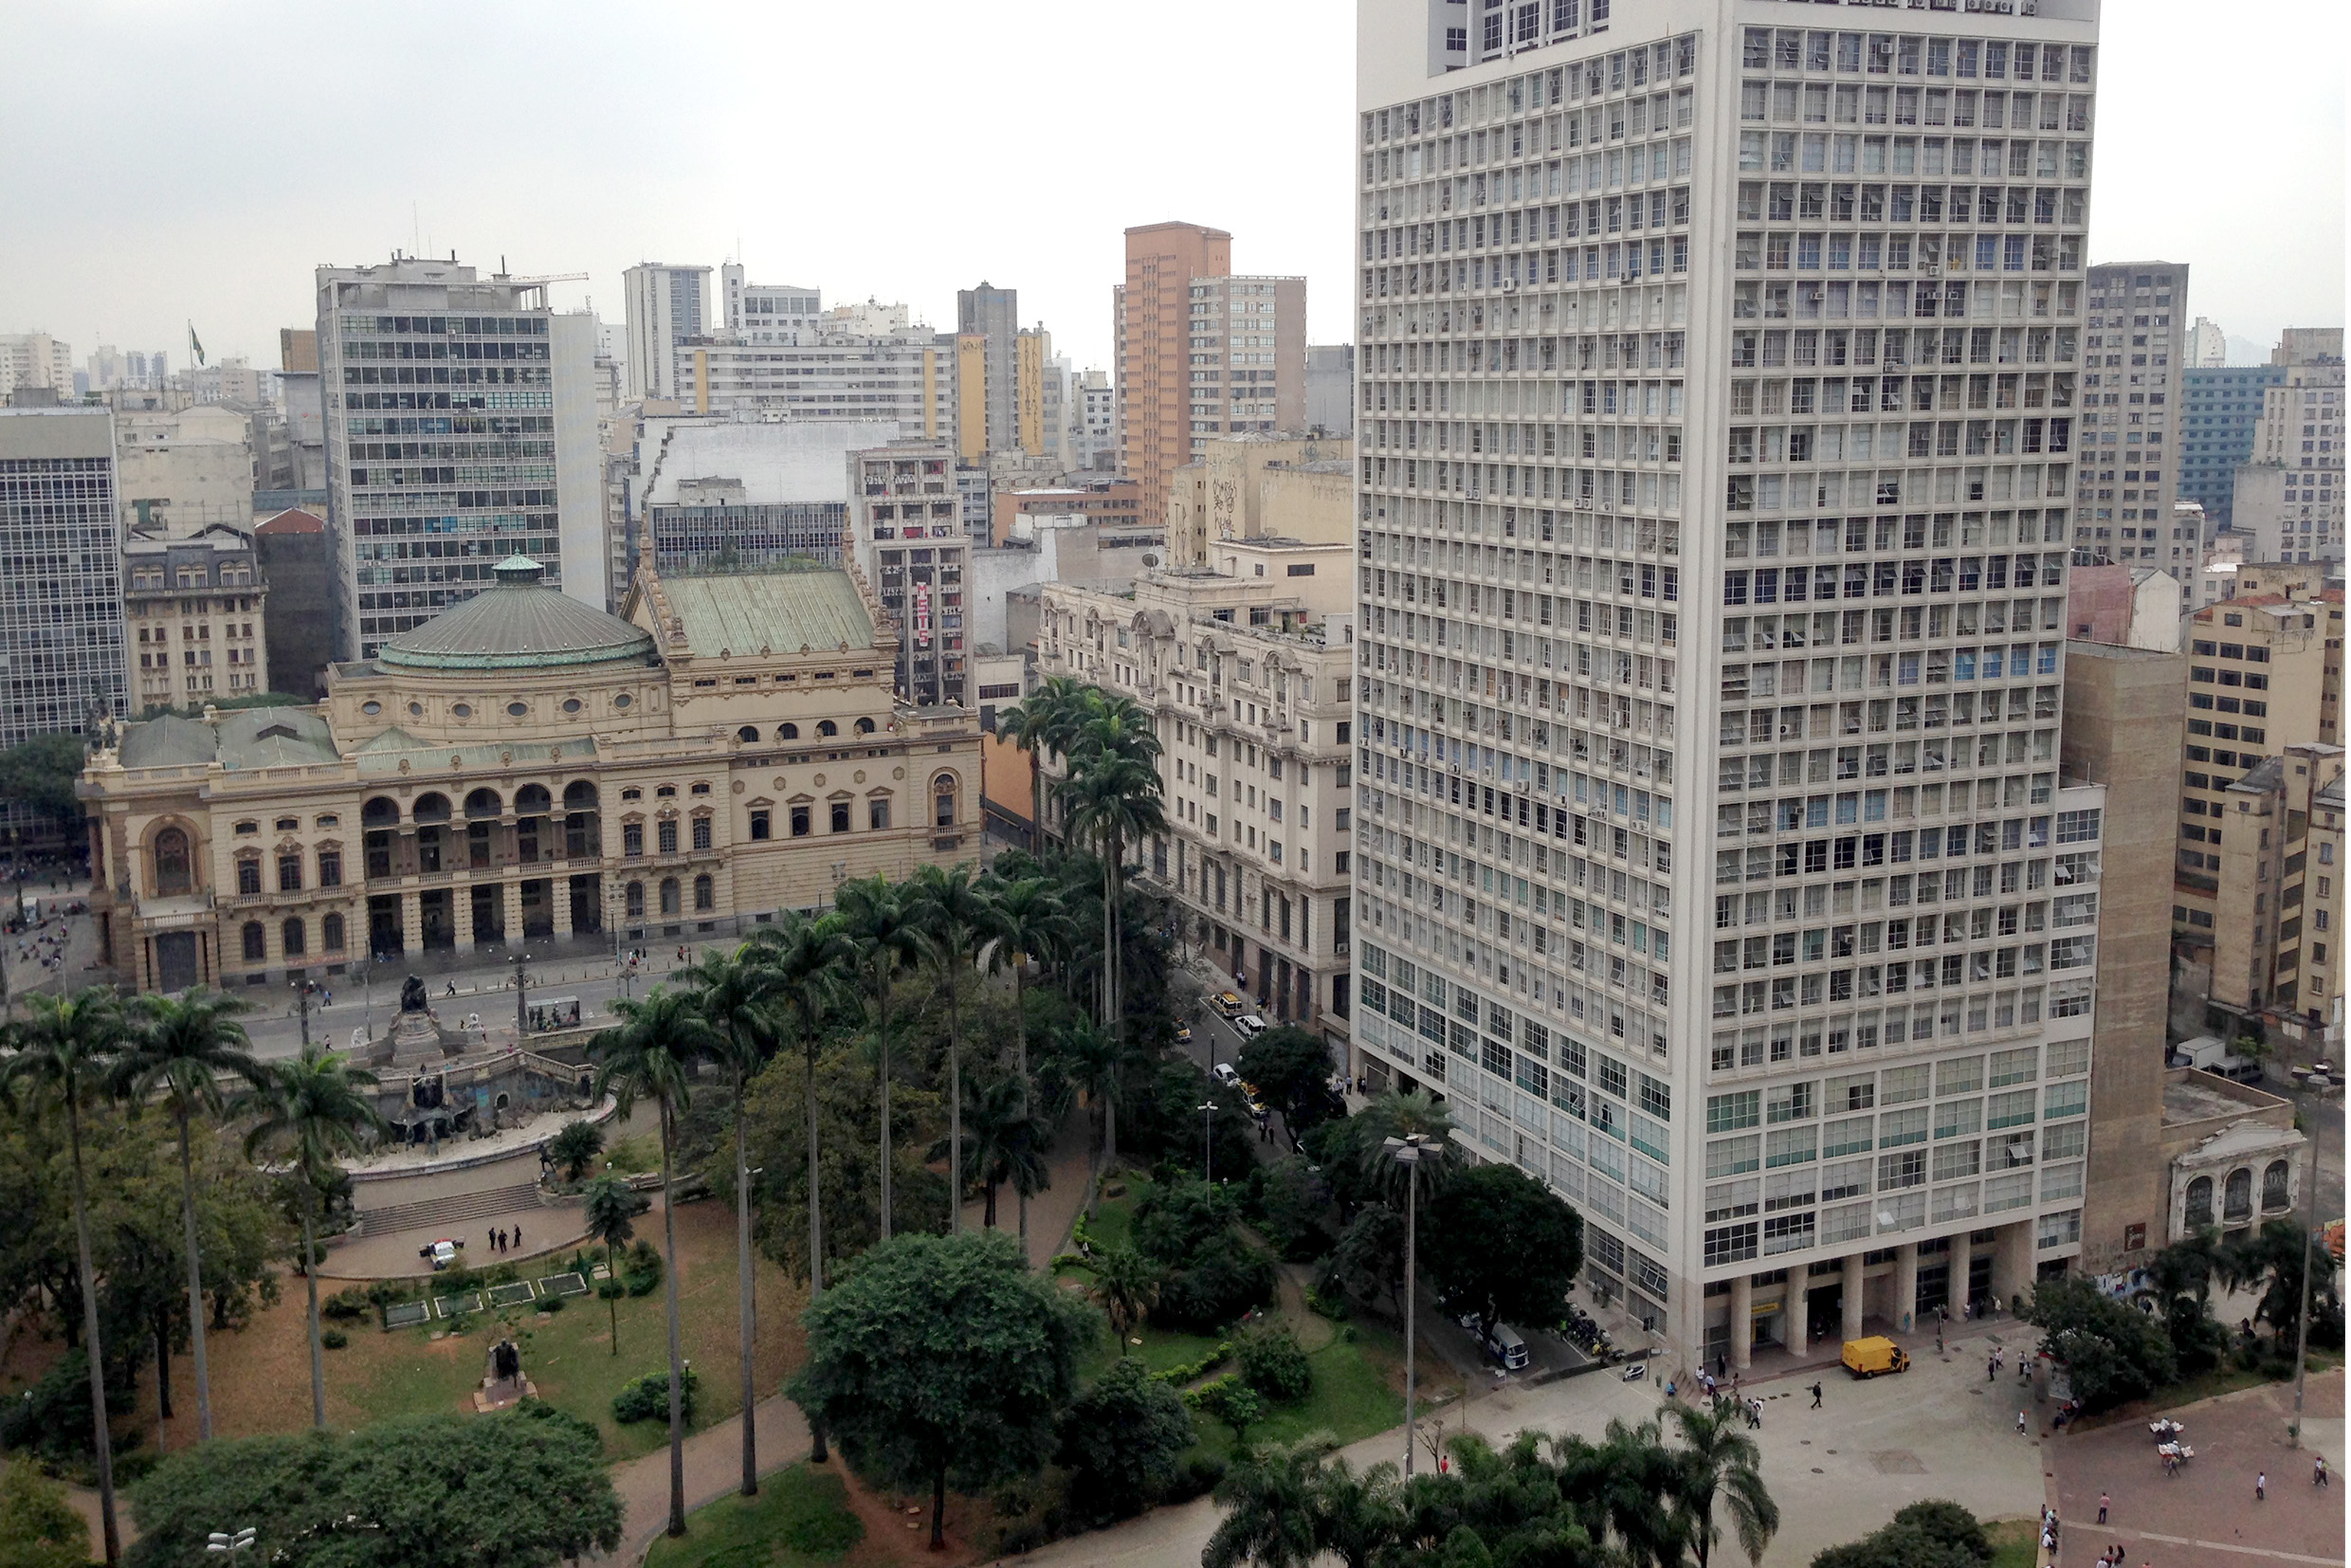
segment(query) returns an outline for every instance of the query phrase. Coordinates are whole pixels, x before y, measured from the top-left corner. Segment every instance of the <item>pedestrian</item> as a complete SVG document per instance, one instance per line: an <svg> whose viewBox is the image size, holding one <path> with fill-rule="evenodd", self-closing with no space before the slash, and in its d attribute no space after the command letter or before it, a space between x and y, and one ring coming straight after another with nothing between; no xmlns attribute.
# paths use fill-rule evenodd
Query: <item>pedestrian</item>
<svg viewBox="0 0 2351 1568"><path fill-rule="evenodd" d="M1718 1352L1716 1370L1717 1377L1726 1375L1726 1362L1724 1355Z"/></svg>
<svg viewBox="0 0 2351 1568"><path fill-rule="evenodd" d="M2266 1470L2257 1472L2255 1486L2256 1502L2266 1501Z"/></svg>
<svg viewBox="0 0 2351 1568"><path fill-rule="evenodd" d="M519 1249L520 1245L520 1237L519 1224L510 1235L510 1243L514 1248Z"/></svg>
<svg viewBox="0 0 2351 1568"><path fill-rule="evenodd" d="M2320 1487L2328 1487L2329 1482L2326 1462L2322 1454L2314 1458L2313 1485Z"/></svg>
<svg viewBox="0 0 2351 1568"><path fill-rule="evenodd" d="M1997 1361L1996 1355L1987 1358L1987 1381L1992 1381L1996 1377L1997 1368Z"/></svg>
<svg viewBox="0 0 2351 1568"><path fill-rule="evenodd" d="M457 989L454 984L453 979L447 983L446 990L445 995L448 997L455 997L457 994Z"/></svg>
<svg viewBox="0 0 2351 1568"><path fill-rule="evenodd" d="M1822 1384L1817 1380L1811 1386L1812 1401L1811 1409L1818 1410L1823 1408L1823 1393Z"/></svg>
<svg viewBox="0 0 2351 1568"><path fill-rule="evenodd" d="M2108 1495L2103 1491L2099 1499L2097 1523L2104 1524L2108 1523L2108 1513L2110 1499Z"/></svg>
<svg viewBox="0 0 2351 1568"><path fill-rule="evenodd" d="M2016 1418L2016 1430L2021 1436L2028 1433L2028 1419L2026 1412L2020 1409Z"/></svg>

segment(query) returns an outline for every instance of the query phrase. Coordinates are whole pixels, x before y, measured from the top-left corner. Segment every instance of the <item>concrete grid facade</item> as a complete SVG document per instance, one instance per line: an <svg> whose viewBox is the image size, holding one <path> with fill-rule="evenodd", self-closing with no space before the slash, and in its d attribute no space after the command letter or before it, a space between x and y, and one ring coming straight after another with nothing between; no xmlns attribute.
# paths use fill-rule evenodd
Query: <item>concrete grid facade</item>
<svg viewBox="0 0 2351 1568"><path fill-rule="evenodd" d="M1379 0L1363 8L1358 90L1360 607L1357 1033L1376 1076L1447 1093L1469 1152L1540 1175L1586 1215L1589 1280L1692 1352L1747 1355L1988 1294L2004 1302L2080 1251L2103 790L2061 784L2057 753L2096 54L2093 7L2045 3L2038 17L1836 12L1716 0L1619 6L1608 32L1441 75L1441 3Z"/></svg>
<svg viewBox="0 0 2351 1568"><path fill-rule="evenodd" d="M2251 460L2268 387L2283 381L2284 368L2266 365L2242 367L2188 367L2182 377L2178 495L2204 506L2209 533L2231 531L2235 468Z"/></svg>
<svg viewBox="0 0 2351 1568"><path fill-rule="evenodd" d="M2074 541L2108 561L2166 566L2177 580L2189 581L2201 565L2203 540L2172 514L2171 502L2178 482L2189 274L2186 264L2143 262L2098 264L2088 271L2088 297Z"/></svg>
<svg viewBox="0 0 2351 1568"><path fill-rule="evenodd" d="M0 410L0 559L9 586L0 596L0 652L6 655L5 684L0 685L0 750L49 733L82 730L93 706L118 718L125 711L126 681L113 421L104 410L82 409Z"/></svg>

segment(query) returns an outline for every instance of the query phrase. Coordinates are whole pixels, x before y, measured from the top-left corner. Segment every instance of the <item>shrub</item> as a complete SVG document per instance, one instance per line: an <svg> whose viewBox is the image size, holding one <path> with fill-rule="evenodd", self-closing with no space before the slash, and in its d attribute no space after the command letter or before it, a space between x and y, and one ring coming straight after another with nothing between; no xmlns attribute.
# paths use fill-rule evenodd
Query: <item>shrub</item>
<svg viewBox="0 0 2351 1568"><path fill-rule="evenodd" d="M646 1240L640 1239L630 1249L621 1263L620 1276L629 1297L642 1297L649 1294L662 1284L664 1264L662 1254Z"/></svg>
<svg viewBox="0 0 2351 1568"><path fill-rule="evenodd" d="M324 1328L320 1336L320 1343L324 1349L344 1349L350 1341L346 1333L338 1328Z"/></svg>
<svg viewBox="0 0 2351 1568"><path fill-rule="evenodd" d="M1288 1403L1303 1399L1311 1389L1311 1366L1294 1333L1285 1325L1276 1323L1251 1329L1238 1339L1237 1349L1243 1380L1264 1396L1276 1402Z"/></svg>
<svg viewBox="0 0 2351 1568"><path fill-rule="evenodd" d="M405 1299L407 1292L390 1281L375 1281L366 1285L362 1298L380 1312L386 1307Z"/></svg>
<svg viewBox="0 0 2351 1568"><path fill-rule="evenodd" d="M554 1313L563 1311L565 1304L565 1299L559 1296L550 1296L539 1299L538 1309L544 1313Z"/></svg>
<svg viewBox="0 0 2351 1568"><path fill-rule="evenodd" d="M355 1285L337 1292L322 1301L320 1308L322 1317L338 1322L355 1322L369 1315L372 1304L364 1292Z"/></svg>
<svg viewBox="0 0 2351 1568"><path fill-rule="evenodd" d="M88 1360L85 1349L77 1346L59 1357L33 1385L0 1402L0 1446L11 1449L32 1449L46 1459L62 1463L94 1455L89 1444L91 1429ZM108 1378L108 1413L121 1413L132 1407L127 1379Z"/></svg>
<svg viewBox="0 0 2351 1568"><path fill-rule="evenodd" d="M592 1451L600 1450L602 1446L601 1431L594 1423L538 1398L527 1397L517 1406L518 1414L524 1418L544 1421L560 1428L567 1429L583 1437ZM665 1408L663 1413L665 1418L665 1389L664 1395Z"/></svg>
<svg viewBox="0 0 2351 1568"><path fill-rule="evenodd" d="M618 1282L611 1280L598 1282L597 1288L598 1300L611 1301L618 1299L627 1293L625 1286Z"/></svg>
<svg viewBox="0 0 2351 1568"><path fill-rule="evenodd" d="M1123 1519L1150 1505L1177 1480L1180 1457L1194 1440L1192 1413L1173 1388L1149 1377L1140 1360L1123 1357L1062 1416L1059 1434L1061 1461L1072 1469L1071 1503L1095 1519Z"/></svg>
<svg viewBox="0 0 2351 1568"><path fill-rule="evenodd" d="M1248 1428L1263 1418L1266 1413L1264 1401L1237 1374L1228 1374L1188 1395L1186 1399L1203 1413L1223 1423L1232 1431L1236 1445L1246 1444Z"/></svg>
<svg viewBox="0 0 2351 1568"><path fill-rule="evenodd" d="M1164 1495L1164 1501L1171 1503L1186 1502L1212 1492L1223 1479L1228 1468L1228 1462L1221 1455L1208 1451L1194 1451L1186 1456L1178 1475Z"/></svg>
<svg viewBox="0 0 2351 1568"><path fill-rule="evenodd" d="M1212 1332L1273 1299L1277 1285L1273 1263L1234 1237L1228 1245L1203 1251L1190 1267L1170 1273L1162 1282L1154 1321L1163 1327L1200 1333Z"/></svg>
<svg viewBox="0 0 2351 1568"><path fill-rule="evenodd" d="M669 1377L666 1369L647 1374L627 1384L613 1398L611 1408L614 1420L623 1425L648 1419L665 1420L668 1413ZM699 1376L690 1366L683 1369L682 1387L682 1408L684 1420L690 1424L693 1416Z"/></svg>

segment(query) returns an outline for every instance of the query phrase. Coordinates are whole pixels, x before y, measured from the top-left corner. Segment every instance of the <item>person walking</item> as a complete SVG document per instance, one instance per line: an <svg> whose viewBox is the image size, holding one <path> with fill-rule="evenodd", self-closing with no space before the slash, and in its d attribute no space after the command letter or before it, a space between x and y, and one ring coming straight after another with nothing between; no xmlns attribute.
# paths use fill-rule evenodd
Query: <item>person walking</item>
<svg viewBox="0 0 2351 1568"><path fill-rule="evenodd" d="M2255 1486L2256 1502L2266 1501L2266 1470L2257 1472Z"/></svg>
<svg viewBox="0 0 2351 1568"><path fill-rule="evenodd" d="M2108 1522L2108 1513L2110 1502L2110 1498L2108 1494L2102 1492L2099 1499L2097 1522L2102 1525Z"/></svg>
<svg viewBox="0 0 2351 1568"><path fill-rule="evenodd" d="M1812 1400L1811 1409L1818 1410L1823 1408L1823 1391L1822 1384L1816 1380L1811 1387Z"/></svg>
<svg viewBox="0 0 2351 1568"><path fill-rule="evenodd" d="M2320 1487L2329 1487L2329 1482L2326 1462L2322 1454L2314 1457L2313 1486Z"/></svg>
<svg viewBox="0 0 2351 1568"><path fill-rule="evenodd" d="M1998 1363L1996 1354L1987 1358L1987 1382L1993 1381L1996 1378Z"/></svg>
<svg viewBox="0 0 2351 1568"><path fill-rule="evenodd" d="M2020 1408L2016 1419L2016 1429L2020 1436L2028 1433L2028 1419L2026 1412Z"/></svg>
<svg viewBox="0 0 2351 1568"><path fill-rule="evenodd" d="M521 1244L519 1224L511 1233L509 1239L511 1246L518 1249Z"/></svg>

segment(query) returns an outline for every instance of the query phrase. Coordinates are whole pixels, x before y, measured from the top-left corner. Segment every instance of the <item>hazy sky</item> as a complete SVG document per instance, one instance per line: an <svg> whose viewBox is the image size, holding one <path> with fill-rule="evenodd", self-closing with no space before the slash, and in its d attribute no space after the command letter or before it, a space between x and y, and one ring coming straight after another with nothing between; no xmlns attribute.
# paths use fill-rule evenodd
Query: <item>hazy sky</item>
<svg viewBox="0 0 2351 1568"><path fill-rule="evenodd" d="M747 262L754 281L817 285L829 301L875 295L952 327L955 289L984 280L1020 289L1023 319L1044 322L1078 365L1105 363L1123 227L1172 218L1230 229L1237 271L1307 274L1314 340L1347 338L1354 9L1343 0L1196 0L1161 8L1036 0L996 5L404 4L24 4L0 8L0 54L15 62L0 144L0 332L43 328L68 338L79 361L96 342L166 350L180 366L191 318L209 351L275 364L278 328L313 324L313 265L381 261L396 246L527 273L589 272L555 292L559 304L589 299L617 323L621 268L636 261ZM2345 6L2339 0L2222 6L2204 0L2119 0L2106 6L2092 260L2162 258L2195 265L2189 310L2265 343L2285 324L2341 324L2343 315Z"/></svg>

